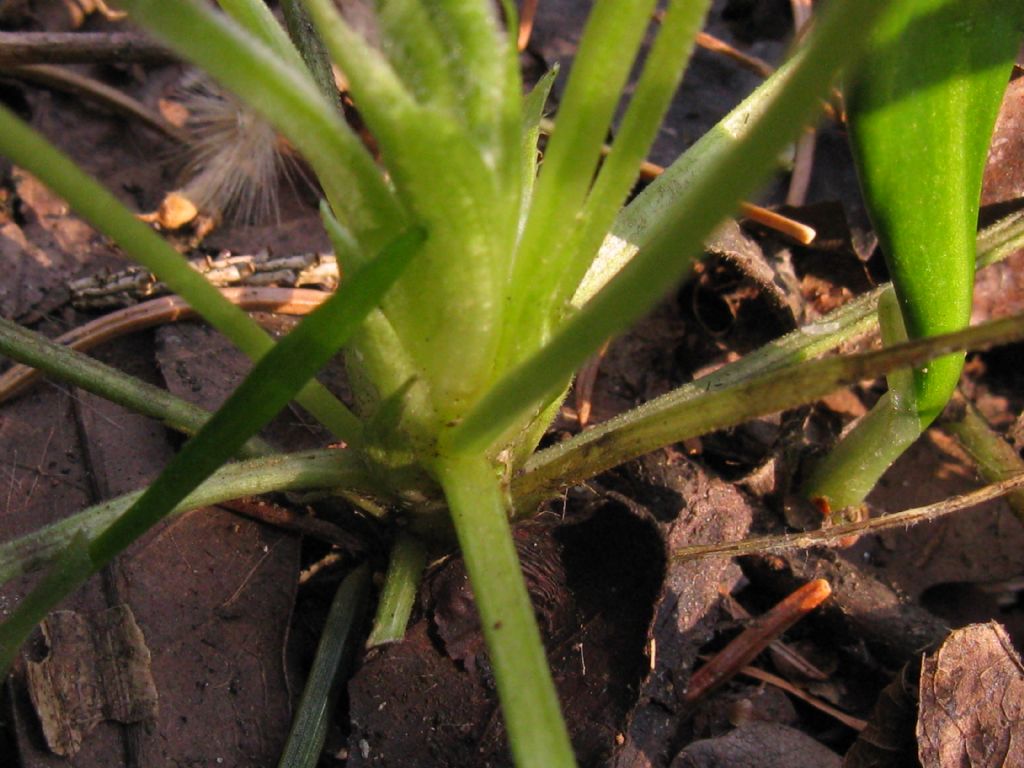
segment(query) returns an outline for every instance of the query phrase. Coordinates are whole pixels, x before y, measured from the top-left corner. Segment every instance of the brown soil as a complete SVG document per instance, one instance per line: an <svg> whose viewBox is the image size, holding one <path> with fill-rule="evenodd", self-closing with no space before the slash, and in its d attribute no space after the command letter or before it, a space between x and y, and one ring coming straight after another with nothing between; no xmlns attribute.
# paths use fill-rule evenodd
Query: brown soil
<svg viewBox="0 0 1024 768"><path fill-rule="evenodd" d="M1003 501L926 526L864 538L849 548L670 564L666 553L683 545L730 540L795 524L783 504L806 459L822 450L883 391L881 383L865 383L816 405L668 448L576 488L517 531L517 540L580 762L583 766L896 765L1024 764L1011 745L1020 738L1020 650L1024 637L1024 528ZM326 568L300 586L299 573L331 551L330 545L216 508L194 511L158 527L61 607L95 618L110 606L127 605L144 636L158 705L131 716L101 708L90 714L73 759L55 755L27 689L26 663L52 653L40 636L5 686L0 716L0 764L16 766L276 766L331 594L346 568ZM807 202L785 210L822 233L814 248L800 247L752 225L744 225L642 324L610 346L589 399L591 423L606 419L761 345L886 278L861 206L842 130L829 123L820 130ZM323 763L357 767L510 765L491 673L461 561L452 554L430 566L405 641L360 655L338 711ZM21 535L105 498L139 488L158 473L180 441L160 426L75 389L47 381L0 408L0 540ZM67 280L125 264L116 247L85 225L30 175L0 159L0 313L51 336L92 318L68 306ZM66 95L0 72L0 99L75 158L134 210L152 211L176 182L178 147L166 137L78 96ZM98 350L101 359L206 407L218 405L249 366L223 339L200 324L184 323L120 339ZM796 694L743 673L695 702L684 697L692 672L747 626L735 603L756 616L814 577L829 579L834 596L783 636L789 651L772 648L750 665L789 681ZM723 56L699 49L651 158L669 163L757 84L759 78ZM924 504L977 487L977 473L953 438L934 428L887 473L869 501L875 514ZM279 222L222 225L204 240L203 249L287 253L326 248L312 190L301 182L281 187ZM1018 449L1024 393L1016 347L970 357L962 387L966 395ZM789 5L781 0L719 0L707 30L768 61L778 62L792 33ZM1024 109L1024 79L1008 90L985 185L985 218L1012 209L1024 191L1020 115ZM532 42L522 61L528 74L571 61L589 2L541 0ZM22 0L0 6L0 31L122 30L83 0ZM181 64L105 62L73 67L156 108L185 71ZM1024 304L1024 255L1017 254L978 277L975 321L1017 312ZM308 511L349 531L344 550L366 552L381 571L389 532L367 524L339 503L315 503ZM268 434L281 447L323 446L328 439L298 410L282 413ZM0 616L7 614L36 581L28 577L0 587ZM578 429L578 394L570 397L549 440ZM765 205L782 202L788 177L780 177L762 194ZM999 621L958 634L950 628ZM344 389L337 371L322 380ZM266 317L280 331L291 321Z"/></svg>

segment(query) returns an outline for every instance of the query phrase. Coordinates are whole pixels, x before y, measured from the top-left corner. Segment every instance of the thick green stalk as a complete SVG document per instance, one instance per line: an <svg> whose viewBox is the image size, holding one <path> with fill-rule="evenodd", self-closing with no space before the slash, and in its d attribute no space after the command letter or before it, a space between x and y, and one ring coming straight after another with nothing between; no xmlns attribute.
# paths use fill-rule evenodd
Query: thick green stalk
<svg viewBox="0 0 1024 768"><path fill-rule="evenodd" d="M803 487L803 493L813 499L823 500L836 512L859 504L863 501L882 475L919 437L924 427L919 416L914 373L909 370L895 370L887 376L888 390L870 410L813 469ZM907 335L895 294L891 289L883 293L878 303L877 313L883 345L889 347L907 342Z"/></svg>
<svg viewBox="0 0 1024 768"><path fill-rule="evenodd" d="M539 631L513 542L506 503L495 469L482 457L454 456L441 458L436 468L446 496L475 597L502 707L502 711L514 759L518 768L564 768L575 765L572 748L561 712Z"/></svg>
<svg viewBox="0 0 1024 768"><path fill-rule="evenodd" d="M889 267L909 338L957 330L969 323L973 285L977 220L982 177L992 130L1024 28L1024 4L1018 0L914 0L893 5L872 37L870 51L846 92L851 135L867 206ZM923 429L940 413L957 384L963 360L960 354L931 362L915 373L914 394Z"/></svg>
<svg viewBox="0 0 1024 768"><path fill-rule="evenodd" d="M941 418L940 426L955 437L977 467L983 479L990 483L999 482L1024 473L1024 461L1016 449L1010 445L1002 435L995 431L975 406L956 393ZM1024 525L1024 491L1017 490L1008 494L1007 500L1018 520Z"/></svg>
<svg viewBox="0 0 1024 768"><path fill-rule="evenodd" d="M371 633L367 641L368 648L399 641L403 638L426 564L427 551L423 541L407 532L400 532L392 546L386 578L378 600L378 606Z"/></svg>
<svg viewBox="0 0 1024 768"><path fill-rule="evenodd" d="M76 166L70 159L4 108L0 106L0 154L7 156L29 171L70 204L73 210L104 234L119 244L124 251L167 284L171 290L180 295L215 328L223 333L253 360L258 359L274 346L273 340L243 311L226 300L214 286L188 265L185 259L138 219L107 190ZM357 445L361 436L361 424L349 410L316 382L310 382L300 395L299 402L342 440Z"/></svg>

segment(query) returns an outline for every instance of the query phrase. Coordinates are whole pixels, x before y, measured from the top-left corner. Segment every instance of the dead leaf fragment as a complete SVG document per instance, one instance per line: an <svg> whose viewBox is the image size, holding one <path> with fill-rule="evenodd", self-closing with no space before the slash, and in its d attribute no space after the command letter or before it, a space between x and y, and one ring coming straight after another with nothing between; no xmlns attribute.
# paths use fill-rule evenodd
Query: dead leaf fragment
<svg viewBox="0 0 1024 768"><path fill-rule="evenodd" d="M128 605L120 605L92 615L68 611L54 612L42 623L41 628L50 650L48 657L40 662L27 662L27 678L29 693L50 750L59 755L70 756L77 752L88 732L104 719L132 723L155 718L157 711L157 692L150 668L151 656L141 631Z"/></svg>
<svg viewBox="0 0 1024 768"><path fill-rule="evenodd" d="M954 631L934 654L926 655L923 661L920 684L920 707L917 725L920 761L925 768L949 768L953 766L968 766L972 768L1024 766L1024 668L1004 628L995 622L970 626Z"/></svg>
<svg viewBox="0 0 1024 768"><path fill-rule="evenodd" d="M794 728L775 723L757 722L742 726L721 737L693 742L680 752L672 762L670 768L840 768L840 757L810 736Z"/></svg>

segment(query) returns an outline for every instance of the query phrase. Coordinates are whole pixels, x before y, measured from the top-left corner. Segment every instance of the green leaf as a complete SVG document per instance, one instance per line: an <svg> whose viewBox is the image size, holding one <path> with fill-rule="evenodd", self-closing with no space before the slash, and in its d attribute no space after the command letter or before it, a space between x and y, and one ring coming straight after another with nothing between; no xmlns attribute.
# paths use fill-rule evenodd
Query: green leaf
<svg viewBox="0 0 1024 768"><path fill-rule="evenodd" d="M914 0L894 5L873 37L870 50L847 91L851 133L866 202L887 261L910 339L966 327L970 317L979 198L989 142L1002 97L1024 31L1024 4L1018 0ZM956 355L934 361L915 374L917 406L924 427L938 415L956 386L963 358Z"/></svg>
<svg viewBox="0 0 1024 768"><path fill-rule="evenodd" d="M853 0L831 6L822 14L796 64L788 70L785 82L775 93L770 105L761 113L746 140L730 147L706 166L672 204L675 209L685 211L685 218L658 221L646 237L646 247L596 296L561 328L558 333L542 350L501 379L463 420L444 436L442 442L456 451L485 448L526 412L553 398L578 366L607 339L632 323L682 277L715 225L755 186L759 178L773 165L777 153L801 125L840 67L856 56L874 21L884 9L879 4L865 0Z"/></svg>

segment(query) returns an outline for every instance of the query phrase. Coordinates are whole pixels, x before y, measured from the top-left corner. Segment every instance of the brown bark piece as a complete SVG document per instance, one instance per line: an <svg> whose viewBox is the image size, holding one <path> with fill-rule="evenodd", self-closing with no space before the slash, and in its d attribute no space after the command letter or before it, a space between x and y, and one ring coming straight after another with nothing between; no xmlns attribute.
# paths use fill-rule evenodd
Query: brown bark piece
<svg viewBox="0 0 1024 768"><path fill-rule="evenodd" d="M807 734L793 728L775 723L753 723L739 727L723 737L694 742L681 751L671 763L671 768L839 768L841 761L840 757Z"/></svg>
<svg viewBox="0 0 1024 768"><path fill-rule="evenodd" d="M151 720L156 716L158 697L150 666L151 656L143 635L128 606L120 605L95 614L82 614L71 611L55 611L40 626L50 650L49 656L40 662L29 662L26 670L30 696L38 716L49 748L58 755L71 756L77 753L85 736L103 719L129 723Z"/></svg>
<svg viewBox="0 0 1024 768"><path fill-rule="evenodd" d="M955 765L976 768L1024 766L1024 667L1005 631L999 624L992 622L955 630L936 652L925 657L922 663L920 686L920 708L917 726L919 757L924 768L950 768Z"/></svg>

